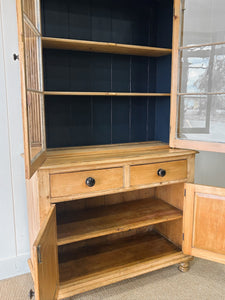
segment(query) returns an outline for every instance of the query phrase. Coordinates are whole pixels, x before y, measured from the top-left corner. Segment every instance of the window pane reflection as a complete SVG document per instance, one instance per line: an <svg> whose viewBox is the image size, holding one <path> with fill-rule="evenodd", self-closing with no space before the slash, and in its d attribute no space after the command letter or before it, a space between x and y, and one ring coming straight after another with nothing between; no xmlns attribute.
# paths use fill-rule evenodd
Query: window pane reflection
<svg viewBox="0 0 225 300"><path fill-rule="evenodd" d="M183 42L181 39L181 46L197 45L202 44L212 43L225 41L225 16L224 18L225 10L225 0L184 0L184 11L183 38Z"/></svg>
<svg viewBox="0 0 225 300"><path fill-rule="evenodd" d="M213 142L225 142L225 94L221 95L195 95L197 96L188 95L182 96L178 98L179 104L179 118L178 123L177 134L178 138L191 140Z"/></svg>
<svg viewBox="0 0 225 300"><path fill-rule="evenodd" d="M181 69L181 73L180 92L185 93L197 93L220 92L225 92L225 45L224 44L220 45L215 45L211 46L197 47L185 49L180 52Z"/></svg>

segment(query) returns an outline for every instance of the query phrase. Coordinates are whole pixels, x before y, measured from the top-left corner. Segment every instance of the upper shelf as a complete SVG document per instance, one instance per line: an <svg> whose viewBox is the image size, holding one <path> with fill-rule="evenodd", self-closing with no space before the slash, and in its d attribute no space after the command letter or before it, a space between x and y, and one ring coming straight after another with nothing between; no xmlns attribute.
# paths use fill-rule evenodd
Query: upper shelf
<svg viewBox="0 0 225 300"><path fill-rule="evenodd" d="M123 44L112 43L100 42L80 40L66 39L58 38L42 37L42 42L43 48L71 50L93 52L113 53L117 54L128 55L144 56L151 57L158 57L167 55L171 54L172 50L171 49L152 47L142 46Z"/></svg>
<svg viewBox="0 0 225 300"><path fill-rule="evenodd" d="M133 97L131 96L140 97L161 97L170 96L170 93L136 93L118 92L84 92L66 91L44 91L44 95L60 96L64 95L65 96L128 96Z"/></svg>

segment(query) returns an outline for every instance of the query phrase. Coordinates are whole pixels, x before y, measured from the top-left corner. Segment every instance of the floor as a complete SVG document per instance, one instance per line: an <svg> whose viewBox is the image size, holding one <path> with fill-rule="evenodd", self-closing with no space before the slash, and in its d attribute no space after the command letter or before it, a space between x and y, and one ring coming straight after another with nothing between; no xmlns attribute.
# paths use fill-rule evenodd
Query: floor
<svg viewBox="0 0 225 300"><path fill-rule="evenodd" d="M176 300L178 299L187 300L191 299L196 300L200 299L205 300L225 300L225 265L220 264L199 259L195 259L192 263L190 271L186 273L182 273L177 270L176 266L173 266L150 273L101 288L79 295L69 298L71 300L127 300L134 300L138 299L145 300L167 300L165 299ZM0 300L29 300L28 294L30 289L33 288L33 282L30 274L24 275L0 281Z"/></svg>

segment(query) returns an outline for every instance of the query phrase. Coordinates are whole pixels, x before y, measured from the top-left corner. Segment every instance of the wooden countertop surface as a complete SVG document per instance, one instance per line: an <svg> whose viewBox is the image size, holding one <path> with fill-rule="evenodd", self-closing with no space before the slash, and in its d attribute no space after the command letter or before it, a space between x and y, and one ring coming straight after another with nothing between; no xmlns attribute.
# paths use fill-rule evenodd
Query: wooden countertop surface
<svg viewBox="0 0 225 300"><path fill-rule="evenodd" d="M167 144L160 142L156 141L152 142L130 143L124 144L102 145L98 146L90 146L67 148L47 149L47 158L39 169L50 169L59 168L80 166L84 165L103 164L123 163L136 162L146 160L164 159L168 157L169 160L172 157L177 157L190 155L196 153L196 151L190 150L178 149L174 149L170 148Z"/></svg>

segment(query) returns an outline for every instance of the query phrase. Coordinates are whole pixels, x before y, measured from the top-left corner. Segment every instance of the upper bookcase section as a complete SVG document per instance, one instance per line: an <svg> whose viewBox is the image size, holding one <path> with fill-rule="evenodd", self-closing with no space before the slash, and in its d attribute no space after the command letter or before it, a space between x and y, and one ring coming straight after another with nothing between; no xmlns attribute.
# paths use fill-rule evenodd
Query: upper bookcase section
<svg viewBox="0 0 225 300"><path fill-rule="evenodd" d="M111 0L41 0L42 16L42 36L47 37L81 40L132 45L136 45L154 47L171 48L172 34L172 24L173 0L121 0L119 1Z"/></svg>

